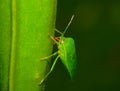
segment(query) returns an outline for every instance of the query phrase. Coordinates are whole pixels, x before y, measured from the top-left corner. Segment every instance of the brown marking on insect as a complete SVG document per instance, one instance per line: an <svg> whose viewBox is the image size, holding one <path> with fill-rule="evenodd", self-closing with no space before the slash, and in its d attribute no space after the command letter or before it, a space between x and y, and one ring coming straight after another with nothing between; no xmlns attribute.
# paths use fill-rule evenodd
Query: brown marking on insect
<svg viewBox="0 0 120 91"><path fill-rule="evenodd" d="M56 42L59 42L60 38L61 37L55 37L54 40L54 44L55 46Z"/></svg>

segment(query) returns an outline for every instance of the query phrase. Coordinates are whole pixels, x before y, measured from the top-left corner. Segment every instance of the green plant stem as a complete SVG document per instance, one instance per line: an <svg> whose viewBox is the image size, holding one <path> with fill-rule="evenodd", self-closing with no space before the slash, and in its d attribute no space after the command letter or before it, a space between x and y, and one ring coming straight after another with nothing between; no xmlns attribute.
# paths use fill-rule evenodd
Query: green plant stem
<svg viewBox="0 0 120 91"><path fill-rule="evenodd" d="M47 62L42 62L41 63L40 58L44 57L52 52L52 42L48 35L49 34L53 35L54 31L53 32L55 25L56 5L56 0L12 0L12 36L11 51L11 55L10 70L9 91L42 91L44 90L44 86L43 85L39 86L39 83L46 73L46 71L49 67Z"/></svg>
<svg viewBox="0 0 120 91"><path fill-rule="evenodd" d="M40 61L40 59L46 56L51 54L53 45L51 40L48 35L48 34L52 35L54 34L56 10L56 0L1 0L0 3L0 13L1 11L0 18L0 68L0 87L1 87L0 91L43 91L44 89L44 85L39 86L39 83L41 80L45 75L49 69L49 65L48 62L44 61L45 62ZM9 80L8 82L8 78L9 76Z"/></svg>

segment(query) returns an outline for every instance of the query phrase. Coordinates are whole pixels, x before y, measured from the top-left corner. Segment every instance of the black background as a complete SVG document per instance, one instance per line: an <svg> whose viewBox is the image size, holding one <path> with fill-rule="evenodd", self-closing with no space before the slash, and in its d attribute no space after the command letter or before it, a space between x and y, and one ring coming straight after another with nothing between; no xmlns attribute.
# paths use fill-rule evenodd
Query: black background
<svg viewBox="0 0 120 91"><path fill-rule="evenodd" d="M112 0L114 1L106 0L58 0L56 26L57 29L61 30L61 32L64 31L64 30L70 19L74 13L75 17L71 25L65 35L66 37L70 37L74 38L76 46L76 51L78 60L78 65L76 74L74 79L72 80L71 80L62 63L59 61L55 67L54 71L52 73L48 78L46 86L46 91L120 91L120 1Z"/></svg>

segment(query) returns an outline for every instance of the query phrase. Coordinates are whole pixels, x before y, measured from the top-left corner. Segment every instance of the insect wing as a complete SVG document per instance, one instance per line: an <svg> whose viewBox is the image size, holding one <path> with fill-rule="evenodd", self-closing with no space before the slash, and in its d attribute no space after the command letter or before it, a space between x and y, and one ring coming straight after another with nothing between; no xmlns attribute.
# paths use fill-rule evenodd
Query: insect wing
<svg viewBox="0 0 120 91"><path fill-rule="evenodd" d="M73 78L74 74L75 74L77 61L76 62L76 57L75 44L73 39L71 38L64 38L64 37L60 40L62 41L63 39L63 43L59 43L59 47L58 45L59 49L60 57L63 64L64 64L68 71L71 78Z"/></svg>

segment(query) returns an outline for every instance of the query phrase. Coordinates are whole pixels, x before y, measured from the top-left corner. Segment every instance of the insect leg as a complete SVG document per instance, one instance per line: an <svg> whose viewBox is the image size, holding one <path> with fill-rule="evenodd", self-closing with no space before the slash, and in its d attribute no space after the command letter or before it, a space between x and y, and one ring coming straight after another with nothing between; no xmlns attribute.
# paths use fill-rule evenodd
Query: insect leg
<svg viewBox="0 0 120 91"><path fill-rule="evenodd" d="M62 35L63 33L59 31L59 30L55 28L55 31Z"/></svg>
<svg viewBox="0 0 120 91"><path fill-rule="evenodd" d="M54 43L55 45L57 41L56 38L55 38L49 34L48 34L50 38L54 41Z"/></svg>
<svg viewBox="0 0 120 91"><path fill-rule="evenodd" d="M60 56L58 55L52 65L51 69L50 70L44 78L40 81L39 85L41 85L46 79L53 70L57 61Z"/></svg>
<svg viewBox="0 0 120 91"><path fill-rule="evenodd" d="M53 54L46 57L40 59L40 60L44 60L48 59L53 56L55 56L58 52L58 51L54 53Z"/></svg>

